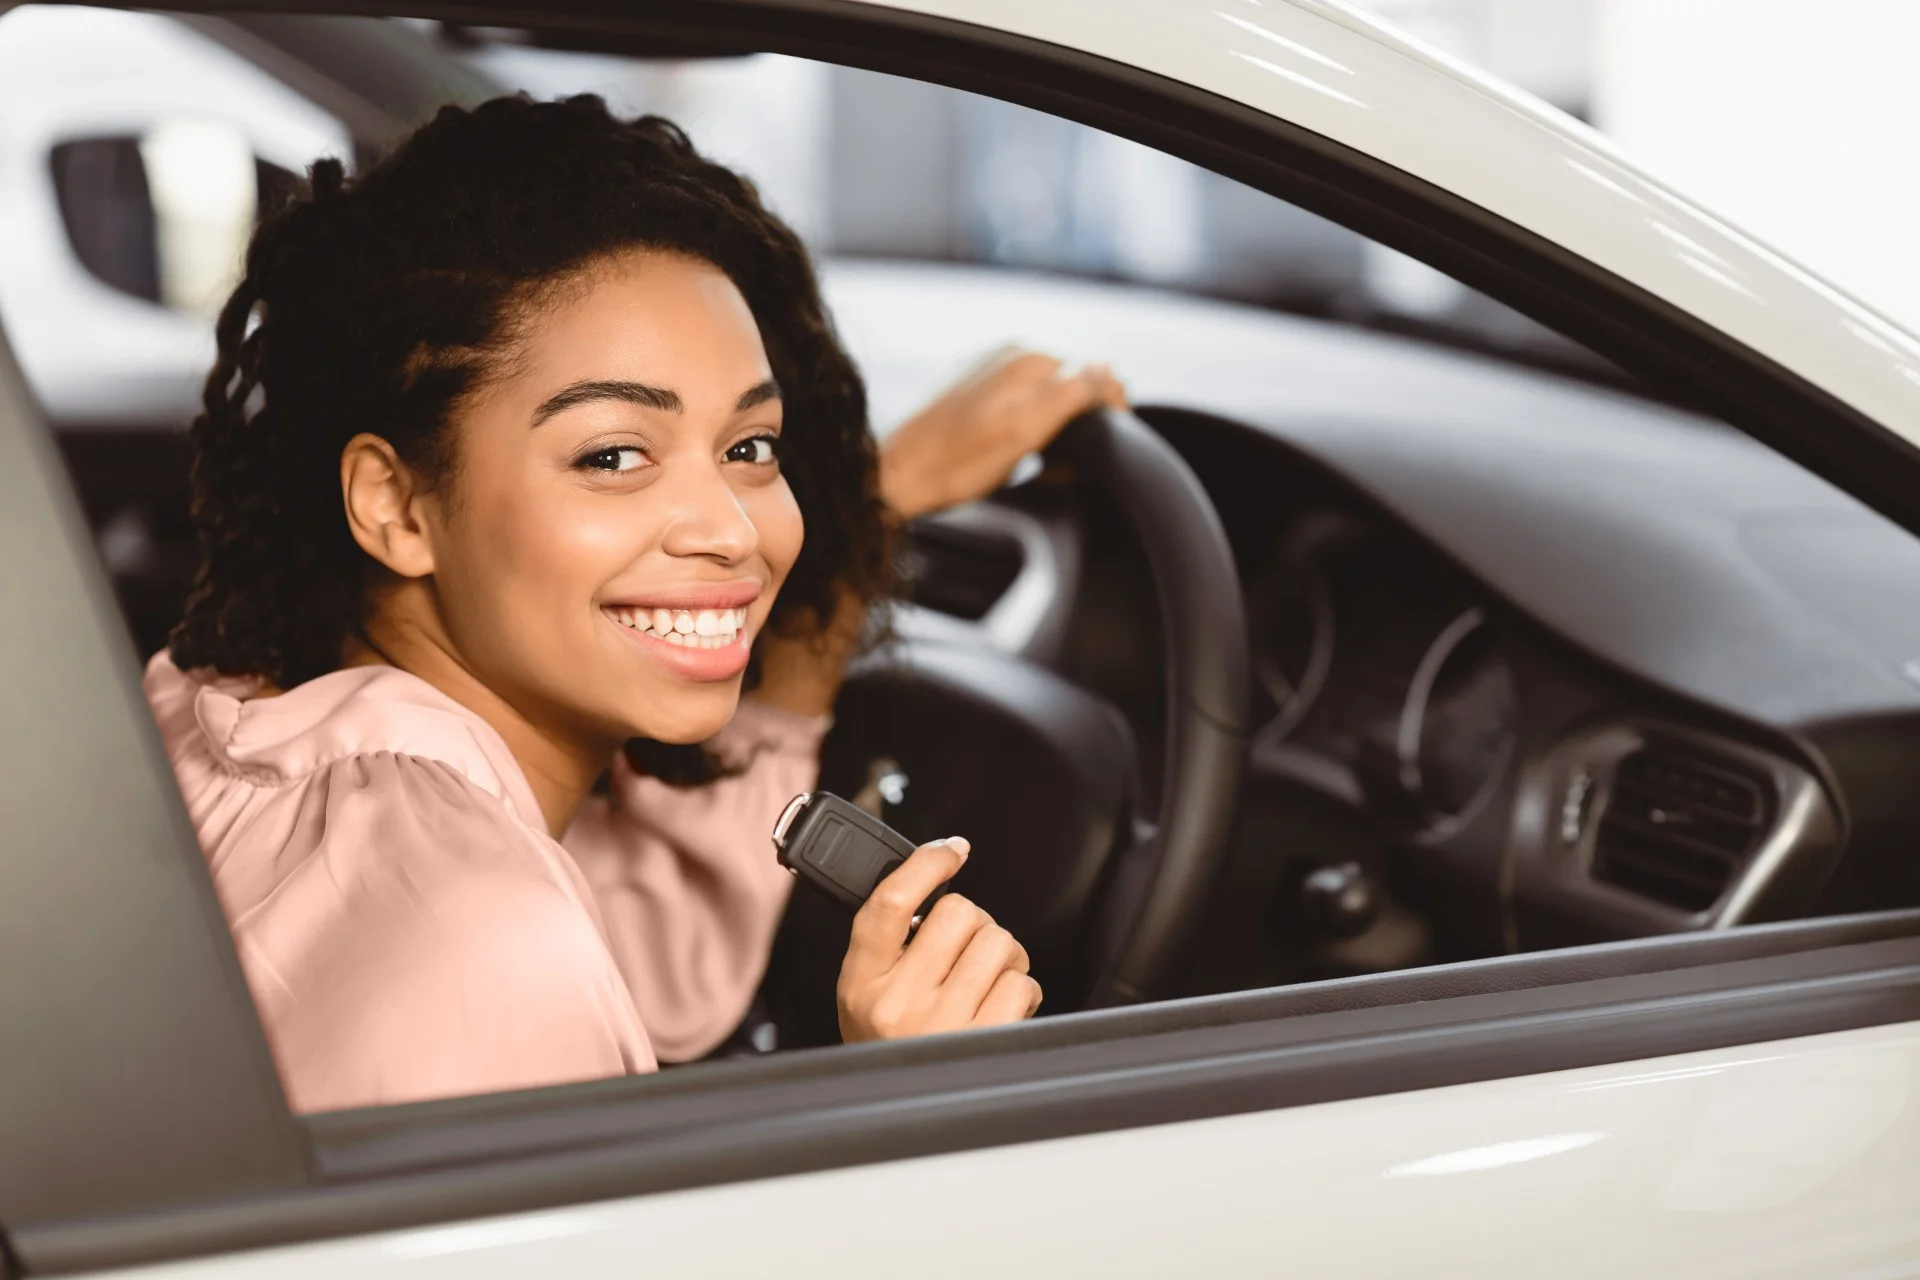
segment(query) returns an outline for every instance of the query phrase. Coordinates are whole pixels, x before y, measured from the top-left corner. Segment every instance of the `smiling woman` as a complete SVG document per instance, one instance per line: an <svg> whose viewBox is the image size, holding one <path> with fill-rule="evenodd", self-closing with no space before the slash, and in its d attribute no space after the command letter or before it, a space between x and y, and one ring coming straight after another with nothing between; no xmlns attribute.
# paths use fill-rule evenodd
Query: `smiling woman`
<svg viewBox="0 0 1920 1280"><path fill-rule="evenodd" d="M628 249L599 261L525 327L513 353L512 376L493 379L469 399L461 418L453 483L423 484L383 436L364 432L348 440L339 463L349 530L358 548L389 573L371 586L364 624L349 640L349 661L388 661L421 676L487 717L515 749L556 835L621 744L636 736L672 743L699 743L720 730L733 713L752 635L763 629L802 550L804 513L774 457L785 413L753 313L729 277L707 261L652 249ZM721 611L745 610L746 625L727 649L666 642L614 615L666 611L665 633L717 637ZM849 509L859 511L868 462L818 457L814 473L837 484ZM882 538L875 515L842 534L849 544L871 557ZM821 451L799 421L795 448Z"/></svg>
<svg viewBox="0 0 1920 1280"><path fill-rule="evenodd" d="M983 492L1073 415L1121 393L1103 370L1068 376L1042 356L1003 356L927 409L875 458L860 380L832 334L803 248L738 176L706 161L665 121L614 119L595 98L449 109L351 185L331 160L315 165L310 192L262 225L218 328L220 352L193 435L195 511L204 556L184 620L148 669L147 688L294 1106L307 1111L542 1085L634 1071L709 1052L739 1020L760 977L788 888L767 839L784 803L812 785L824 721L864 605L888 585L888 523ZM966 899L948 894L909 941L911 910L966 859L961 839L922 847L856 918L839 997L847 1038L904 1035L1026 1018L1040 1002L1023 947ZM706 786L672 787L656 764L675 749L710 752ZM766 668L755 699L740 703L756 654Z"/></svg>

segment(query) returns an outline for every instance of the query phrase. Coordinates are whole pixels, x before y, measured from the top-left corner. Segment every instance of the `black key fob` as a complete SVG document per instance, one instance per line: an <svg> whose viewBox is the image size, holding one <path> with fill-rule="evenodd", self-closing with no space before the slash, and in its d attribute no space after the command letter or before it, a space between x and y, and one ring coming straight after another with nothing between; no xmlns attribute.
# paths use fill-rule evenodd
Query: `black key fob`
<svg viewBox="0 0 1920 1280"><path fill-rule="evenodd" d="M856 912L886 875L901 864L916 847L915 843L843 798L823 790L798 795L784 810L772 835L780 864L850 910ZM944 883L922 904L914 919L915 926L947 888Z"/></svg>

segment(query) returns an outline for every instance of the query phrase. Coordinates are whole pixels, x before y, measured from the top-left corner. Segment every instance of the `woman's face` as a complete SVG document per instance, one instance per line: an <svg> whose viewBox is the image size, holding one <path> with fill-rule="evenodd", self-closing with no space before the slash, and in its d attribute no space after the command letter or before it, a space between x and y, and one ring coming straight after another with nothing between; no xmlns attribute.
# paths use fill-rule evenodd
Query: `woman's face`
<svg viewBox="0 0 1920 1280"><path fill-rule="evenodd" d="M733 715L750 647L802 545L802 515L774 459L783 410L754 318L732 281L712 265L666 254L636 252L602 263L532 318L508 368L460 414L448 498L432 507L433 585L454 654L479 680L532 722L587 737L697 742L717 732Z"/></svg>

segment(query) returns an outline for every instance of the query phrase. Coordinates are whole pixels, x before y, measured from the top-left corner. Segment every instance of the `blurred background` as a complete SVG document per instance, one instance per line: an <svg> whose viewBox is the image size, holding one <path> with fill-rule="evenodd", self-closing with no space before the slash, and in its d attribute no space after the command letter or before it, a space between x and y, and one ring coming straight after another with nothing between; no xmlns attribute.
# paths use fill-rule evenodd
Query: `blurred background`
<svg viewBox="0 0 1920 1280"><path fill-rule="evenodd" d="M1594 358L1433 270L1282 202L1136 144L1061 119L941 87L778 55L636 59L531 48L518 34L408 21L391 53L457 98L517 87L542 96L593 90L626 110L662 112L682 123L701 147L747 172L825 258L965 263L1120 280L1381 328L1604 377ZM189 415L210 325L255 215L319 153L363 161L370 152L351 92L302 92L304 70L231 21L27 5L0 14L0 313L33 384L59 421L126 420L132 402L171 422ZM1899 65L1920 34L1920 3L1883 0L1372 0L1371 12L1585 120L1645 166L1908 325L1920 325L1920 260L1904 238L1915 182L1901 145L1920 111L1920 90ZM37 240L57 200L65 248L85 271ZM116 352L112 377L102 377L102 347ZM358 65L336 70L336 81L369 72Z"/></svg>
<svg viewBox="0 0 1920 1280"><path fill-rule="evenodd" d="M1017 107L877 75L768 56L733 65L632 67L498 48L475 54L491 73L540 93L585 86L685 121L698 141L753 171L787 214L829 252L956 258L1106 274L1311 309L1390 312L1499 327L1451 282L1307 215L1276 219L1270 201L1155 152ZM1641 165L1911 326L1920 324L1920 256L1907 247L1920 179L1905 156L1920 106L1920 82L1906 65L1920 38L1920 5L1910 0L1375 0L1365 7L1439 48L1517 85L1599 129Z"/></svg>

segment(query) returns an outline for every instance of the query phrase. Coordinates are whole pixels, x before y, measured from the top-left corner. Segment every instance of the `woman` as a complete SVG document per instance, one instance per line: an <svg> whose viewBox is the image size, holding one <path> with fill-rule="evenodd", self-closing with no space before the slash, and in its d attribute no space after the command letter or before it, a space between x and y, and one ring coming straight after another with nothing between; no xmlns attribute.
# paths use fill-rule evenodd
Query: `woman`
<svg viewBox="0 0 1920 1280"><path fill-rule="evenodd" d="M350 185L333 161L314 167L311 195L263 224L218 327L219 354L193 434L195 506L204 557L184 618L145 681L290 1098L298 1111L364 1106L635 1073L709 1051L739 1021L758 983L789 885L767 838L780 807L814 781L819 740L865 605L886 588L890 523L986 492L1075 413L1122 395L1101 369L1069 377L1043 356L1002 357L902 427L876 457L858 377L834 337L802 246L739 177L702 159L662 120L618 121L594 98L449 109ZM908 942L910 911L967 856L958 838L918 849L856 917L837 993L847 1040L909 1035L1027 1018L1041 999L1020 945L964 898L949 894Z"/></svg>

